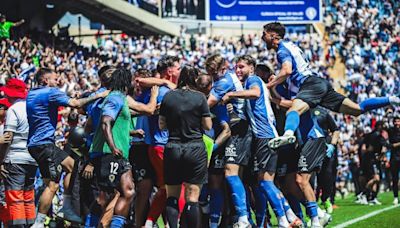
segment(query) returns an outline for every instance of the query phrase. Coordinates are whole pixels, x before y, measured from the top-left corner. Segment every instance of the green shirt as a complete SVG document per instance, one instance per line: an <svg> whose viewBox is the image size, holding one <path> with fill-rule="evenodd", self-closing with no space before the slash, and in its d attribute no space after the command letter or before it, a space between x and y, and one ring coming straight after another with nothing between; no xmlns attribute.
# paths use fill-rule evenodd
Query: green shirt
<svg viewBox="0 0 400 228"><path fill-rule="evenodd" d="M130 141L130 132L132 124L131 121L131 117L129 107L127 101L126 96L119 92L111 92L108 96L104 101L102 105L107 104L107 99L111 96L120 96L123 100L124 104L118 114L112 127L112 133L115 146L122 151L123 157L127 159L129 157ZM96 131L94 136L93 141L90 152L101 152L105 154L112 152L107 142L101 127L99 126Z"/></svg>
<svg viewBox="0 0 400 228"><path fill-rule="evenodd" d="M13 28L14 24L15 23L9 22L5 21L7 22L1 23L0 24L0 38L8 38L9 40L10 36L10 30L12 26Z"/></svg>

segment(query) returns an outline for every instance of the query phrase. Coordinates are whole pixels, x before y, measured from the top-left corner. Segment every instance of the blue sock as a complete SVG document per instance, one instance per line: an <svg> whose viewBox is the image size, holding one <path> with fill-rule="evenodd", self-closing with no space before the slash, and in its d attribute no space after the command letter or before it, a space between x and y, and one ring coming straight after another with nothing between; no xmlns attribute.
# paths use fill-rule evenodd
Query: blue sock
<svg viewBox="0 0 400 228"><path fill-rule="evenodd" d="M307 202L305 203L306 205L306 209L307 213L310 218L314 218L314 217L318 216L317 208L318 206L316 202Z"/></svg>
<svg viewBox="0 0 400 228"><path fill-rule="evenodd" d="M258 187L253 188L256 204L256 219L257 227L264 227L264 224L266 215L267 203L267 199L263 193L263 192L260 186L256 186Z"/></svg>
<svg viewBox="0 0 400 228"><path fill-rule="evenodd" d="M375 98L369 98L361 102L359 105L362 111L362 113L364 113L368 111L384 107L390 105L390 102L388 97L379 97Z"/></svg>
<svg viewBox="0 0 400 228"><path fill-rule="evenodd" d="M219 223L223 208L224 199L223 192L221 189L211 189L210 187L209 191L210 197L209 207L210 205L210 222L213 223Z"/></svg>
<svg viewBox="0 0 400 228"><path fill-rule="evenodd" d="M292 111L288 113L287 112L285 126L285 131L290 130L292 130L294 132L296 131L300 123L300 117L297 111Z"/></svg>
<svg viewBox="0 0 400 228"><path fill-rule="evenodd" d="M260 181L260 187L262 187L263 192L266 197L267 197L270 204L274 211L275 215L279 218L286 215L279 195L281 194L274 184L273 181L268 181L262 180L264 181Z"/></svg>
<svg viewBox="0 0 400 228"><path fill-rule="evenodd" d="M298 217L302 220L303 220L304 216L302 210L300 202L297 199L297 198L291 195L290 196L289 194L288 199L289 204L293 211L296 215Z"/></svg>
<svg viewBox="0 0 400 228"><path fill-rule="evenodd" d="M124 226L126 219L125 217L118 215L113 215L111 222L110 228L120 228L124 227Z"/></svg>
<svg viewBox="0 0 400 228"><path fill-rule="evenodd" d="M246 199L246 193L243 185L239 177L240 176L227 176L226 179L231 190L231 195L233 203L236 209L237 214L239 217L243 216L247 216Z"/></svg>
<svg viewBox="0 0 400 228"><path fill-rule="evenodd" d="M85 228L96 228L98 226L99 220L100 218L96 215L90 213L86 216L85 223Z"/></svg>
<svg viewBox="0 0 400 228"><path fill-rule="evenodd" d="M209 200L207 200L209 192L208 190L208 186L207 185L203 185L200 193L199 200L201 202L206 202Z"/></svg>
<svg viewBox="0 0 400 228"><path fill-rule="evenodd" d="M252 212L251 214L251 197L250 193L249 188L245 188L246 192L246 201L247 213L249 222L253 227L255 224L251 216Z"/></svg>

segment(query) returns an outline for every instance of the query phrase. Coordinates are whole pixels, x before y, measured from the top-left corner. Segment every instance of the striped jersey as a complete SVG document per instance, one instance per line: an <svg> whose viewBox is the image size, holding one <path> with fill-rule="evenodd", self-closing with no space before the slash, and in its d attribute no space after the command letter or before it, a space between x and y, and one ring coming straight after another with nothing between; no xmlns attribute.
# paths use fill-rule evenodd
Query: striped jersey
<svg viewBox="0 0 400 228"><path fill-rule="evenodd" d="M234 72L227 72L226 74L214 81L213 86L211 90L211 94L218 100L218 103L226 93L230 92L243 91L243 87L242 84ZM246 118L244 114L244 103L245 103L244 99L234 99L231 101L233 106L233 110L239 117L240 118L245 120Z"/></svg>
<svg viewBox="0 0 400 228"><path fill-rule="evenodd" d="M265 84L261 78L255 75L252 75L247 78L245 82L245 89L248 90L254 87L258 87L261 93L259 98L255 99L246 99L246 112L250 120L251 128L254 135L258 138L274 138L278 136L277 131L275 127L276 123L274 114L271 105L269 97L270 97L269 90L268 91Z"/></svg>

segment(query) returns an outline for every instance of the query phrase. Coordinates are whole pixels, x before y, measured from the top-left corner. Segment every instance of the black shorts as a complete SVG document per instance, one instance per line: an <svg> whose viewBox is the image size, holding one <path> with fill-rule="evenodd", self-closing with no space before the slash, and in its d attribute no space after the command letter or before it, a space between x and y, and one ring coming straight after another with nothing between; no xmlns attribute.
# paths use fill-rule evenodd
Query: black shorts
<svg viewBox="0 0 400 228"><path fill-rule="evenodd" d="M224 146L220 146L216 151L213 151L210 161L209 167L208 172L209 170L209 174L220 175L220 174L224 174L224 170L225 164L224 159L225 149L225 145L222 145Z"/></svg>
<svg viewBox="0 0 400 228"><path fill-rule="evenodd" d="M112 192L116 189L119 190L120 184L120 179L123 174L131 170L132 168L128 160L124 158L120 157L116 157L112 154L104 154L103 156L93 159L94 171L96 175L98 185L101 191Z"/></svg>
<svg viewBox="0 0 400 228"><path fill-rule="evenodd" d="M267 138L260 138L254 137L252 141L252 154L251 159L252 163L250 164L252 173L255 174L268 172L273 173L275 173L277 168L278 155L276 151L272 149L268 146L268 142L271 140Z"/></svg>
<svg viewBox="0 0 400 228"><path fill-rule="evenodd" d="M179 185L183 183L196 184L202 184L207 183L208 174L207 169L207 154L204 143L202 139L196 140L185 143L177 142L168 142L165 147L164 154L164 167L165 183L168 185Z"/></svg>
<svg viewBox="0 0 400 228"><path fill-rule="evenodd" d="M240 120L240 121L230 126L231 130L231 137L228 139L225 150L225 164L235 164L245 166L248 164L251 154L251 149L252 133L247 121L245 120Z"/></svg>
<svg viewBox="0 0 400 228"><path fill-rule="evenodd" d="M380 175L380 166L379 161L368 161L364 166L362 172L363 170L363 175L367 178L372 178L376 175Z"/></svg>
<svg viewBox="0 0 400 228"><path fill-rule="evenodd" d="M36 161L39 167L42 178L46 179L50 179L50 180L55 182L59 182L63 169L61 163L69 156L68 153L62 150L53 144L46 144L27 148L30 154Z"/></svg>
<svg viewBox="0 0 400 228"><path fill-rule="evenodd" d="M310 173L314 171L319 171L326 155L326 143L325 138L318 138L316 139L309 139L300 147L299 148L300 152L300 156L298 162L298 172L301 173Z"/></svg>
<svg viewBox="0 0 400 228"><path fill-rule="evenodd" d="M335 91L330 83L325 79L319 77L313 76L309 76L303 83L300 87L299 91L295 99L299 99L305 102L309 105L311 109L319 105L333 111L338 112L343 102L346 97L339 93Z"/></svg>
<svg viewBox="0 0 400 228"><path fill-rule="evenodd" d="M286 175L287 174L293 173L297 173L298 169L298 161L300 156L299 151L300 150L296 149L294 144L290 144L292 145L286 145L281 147L277 149L278 157L277 168L276 172L278 177L282 177Z"/></svg>
<svg viewBox="0 0 400 228"><path fill-rule="evenodd" d="M132 165L132 169L135 181L139 182L144 179L155 179L155 173L148 156L148 149L149 145L141 143L142 144L133 144L130 149L129 158L130 164Z"/></svg>

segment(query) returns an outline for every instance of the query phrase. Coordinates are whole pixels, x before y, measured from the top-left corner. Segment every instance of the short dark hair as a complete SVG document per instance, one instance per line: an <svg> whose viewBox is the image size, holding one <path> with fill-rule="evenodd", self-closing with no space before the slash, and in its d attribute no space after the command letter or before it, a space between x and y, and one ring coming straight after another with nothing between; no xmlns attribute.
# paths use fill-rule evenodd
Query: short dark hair
<svg viewBox="0 0 400 228"><path fill-rule="evenodd" d="M265 24L263 27L265 31L270 32L274 32L278 34L281 38L284 38L286 31L285 27L282 23L278 22L273 22L271 23Z"/></svg>
<svg viewBox="0 0 400 228"><path fill-rule="evenodd" d="M115 67L107 65L100 68L100 70L98 72L99 77L102 84L102 86L104 86L108 88L110 84L113 71L115 70Z"/></svg>
<svg viewBox="0 0 400 228"><path fill-rule="evenodd" d="M200 73L196 82L198 90L201 91L205 91L213 82L212 77L209 75L202 73Z"/></svg>
<svg viewBox="0 0 400 228"><path fill-rule="evenodd" d="M245 64L252 65L254 67L256 67L256 61L252 56L248 55L241 55L243 56L239 56L237 59L237 62L241 61L245 61L247 63Z"/></svg>
<svg viewBox="0 0 400 228"><path fill-rule="evenodd" d="M110 85L110 89L113 91L119 91L124 93L128 91L131 87L132 83L132 75L130 71L124 68L120 67L120 68L115 69L113 73L112 72L112 77Z"/></svg>
<svg viewBox="0 0 400 228"><path fill-rule="evenodd" d="M170 67L174 66L174 63L177 62L179 63L179 58L176 56L166 56L162 58L161 58L157 64L157 71L161 74Z"/></svg>
<svg viewBox="0 0 400 228"><path fill-rule="evenodd" d="M265 75L268 77L272 75L273 74L275 73L266 65L264 64L257 64L255 70L256 71L261 71L267 74Z"/></svg>
<svg viewBox="0 0 400 228"><path fill-rule="evenodd" d="M198 76L198 70L195 68L191 66L186 66L182 68L178 81L178 85L177 86L178 88L182 88L186 86L193 89L197 88L197 84L196 84Z"/></svg>
<svg viewBox="0 0 400 228"><path fill-rule="evenodd" d="M135 77L141 76L139 77L143 78L148 78L153 77L153 73L150 70L142 68L140 69L139 69L135 72L134 76L135 74Z"/></svg>
<svg viewBox="0 0 400 228"><path fill-rule="evenodd" d="M55 72L52 69L43 67L39 69L35 76L35 81L36 81L38 85L42 85L43 83L44 77L46 74L50 74Z"/></svg>

